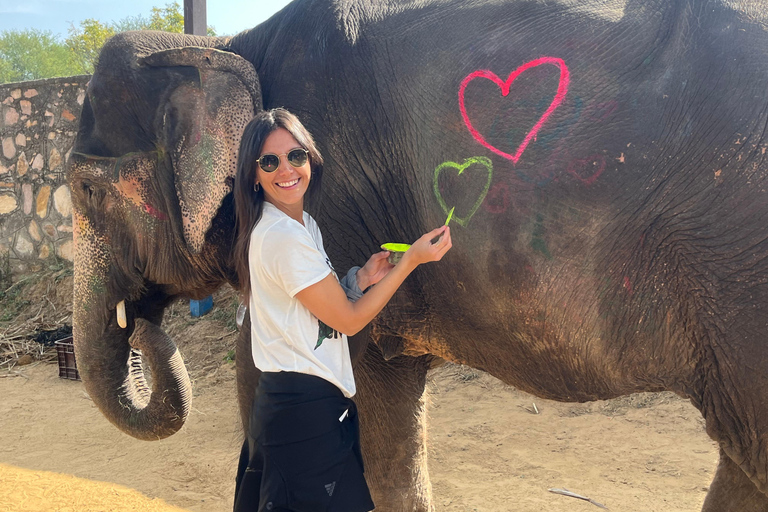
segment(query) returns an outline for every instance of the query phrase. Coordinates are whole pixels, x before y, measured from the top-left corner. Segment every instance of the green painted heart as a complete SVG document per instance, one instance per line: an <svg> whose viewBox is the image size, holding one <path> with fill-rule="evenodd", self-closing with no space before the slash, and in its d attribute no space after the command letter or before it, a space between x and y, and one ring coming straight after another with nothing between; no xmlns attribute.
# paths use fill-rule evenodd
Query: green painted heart
<svg viewBox="0 0 768 512"><path fill-rule="evenodd" d="M454 213L451 220L456 222L465 227L471 218L479 208L486 196L490 187L492 176L492 163L490 159L486 157L472 157L467 159L461 164L450 161L442 163L435 169L434 176L434 193L439 203L445 214L449 214L450 209L441 195L438 185L438 181L440 173L447 169L456 170L458 175L462 175L469 167L474 173L474 169L483 170L487 173L487 179L481 193L474 204L470 209L463 217L459 217L458 213Z"/></svg>

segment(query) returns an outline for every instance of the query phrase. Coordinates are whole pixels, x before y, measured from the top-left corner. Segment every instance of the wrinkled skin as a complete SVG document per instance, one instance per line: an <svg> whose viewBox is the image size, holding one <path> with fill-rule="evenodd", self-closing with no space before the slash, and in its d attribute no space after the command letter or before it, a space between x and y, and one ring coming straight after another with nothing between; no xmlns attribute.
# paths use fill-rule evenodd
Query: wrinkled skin
<svg viewBox="0 0 768 512"><path fill-rule="evenodd" d="M298 114L316 138L327 162L321 200L310 209L323 229L327 251L339 270L360 263L383 242L408 242L445 221L449 207L456 206L452 232L454 247L441 263L419 267L381 315L353 343L367 478L378 510L407 511L432 509L425 451L424 388L427 370L442 359L470 365L537 396L564 401L607 399L634 392L670 390L690 399L705 417L707 433L721 446L721 461L703 508L707 511L768 511L768 350L763 337L768 315L767 151L768 1L752 0L741 9L702 0L599 2L570 8L557 3L424 1L412 6L337 0L295 2L266 22L229 40L169 40L157 34L119 35L108 44L92 80L70 172L77 228L75 341L80 371L96 403L120 428L143 439L167 435L179 427L185 391L178 364L153 390L148 407L127 407L119 386L128 378L145 402L150 395L140 376L126 370L130 343L156 355L153 368L173 359L172 344L157 327L164 307L177 296L202 296L223 282L233 282L228 258L231 241L231 143L245 116L217 115L224 103L232 111L284 106ZM248 72L229 73L199 55L146 56L174 46L216 46L233 53L228 65L252 64L257 78L248 88ZM245 424L258 373L251 364L246 324L238 346L238 393ZM129 329L116 328L114 307L127 298ZM158 393L171 393L178 404L145 412ZM192 142L204 126L216 151L200 152ZM211 193L200 193L199 165L209 170ZM198 110L166 108L194 96ZM216 86L206 87L210 74L221 77ZM460 163L474 161L459 175Z"/></svg>

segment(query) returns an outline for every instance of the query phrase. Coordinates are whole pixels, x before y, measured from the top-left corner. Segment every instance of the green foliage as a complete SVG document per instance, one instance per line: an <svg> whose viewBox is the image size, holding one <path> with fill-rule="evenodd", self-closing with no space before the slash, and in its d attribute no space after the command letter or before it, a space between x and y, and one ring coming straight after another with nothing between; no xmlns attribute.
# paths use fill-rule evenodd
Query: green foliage
<svg viewBox="0 0 768 512"><path fill-rule="evenodd" d="M83 72L88 74L92 73L101 48L106 41L116 33L115 29L111 26L104 25L97 20L89 18L81 22L78 27L71 26L69 30L69 36L65 42L72 55L72 58L76 60L80 68Z"/></svg>
<svg viewBox="0 0 768 512"><path fill-rule="evenodd" d="M152 7L149 23L141 29L152 30L157 30L176 33L184 33L184 18L182 6L177 1L167 4L162 8ZM217 36L214 27L207 26L207 36Z"/></svg>
<svg viewBox="0 0 768 512"><path fill-rule="evenodd" d="M85 71L79 67L72 53L51 32L34 29L21 30L3 31L0 35L0 82L7 82L24 81L57 76L68 76L81 74Z"/></svg>
<svg viewBox="0 0 768 512"><path fill-rule="evenodd" d="M32 29L4 31L0 34L0 83L23 81L62 76L68 76L93 73L99 51L106 40L117 33L132 30L157 30L178 33L184 33L184 21L182 5L175 1L162 7L153 7L149 19L142 16L128 17L116 22L104 23L95 19L87 19L70 27L68 37L62 41L60 37L49 32ZM214 27L208 27L208 35L215 36Z"/></svg>
<svg viewBox="0 0 768 512"><path fill-rule="evenodd" d="M184 19L183 12L179 3L175 2L171 4L166 4L164 8L153 7L151 11L151 15L149 24L146 28L150 30L156 30L177 33L184 33Z"/></svg>

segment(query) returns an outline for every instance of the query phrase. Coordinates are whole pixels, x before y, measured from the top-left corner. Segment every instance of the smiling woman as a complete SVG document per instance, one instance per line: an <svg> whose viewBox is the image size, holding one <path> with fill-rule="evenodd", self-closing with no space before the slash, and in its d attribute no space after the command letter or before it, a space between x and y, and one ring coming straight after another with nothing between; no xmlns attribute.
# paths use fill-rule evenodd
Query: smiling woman
<svg viewBox="0 0 768 512"><path fill-rule="evenodd" d="M387 262L388 250L373 255L363 268L354 267L342 282L338 279L326 253L318 224L304 209L304 196L318 189L322 175L322 159L312 137L294 115L280 108L257 114L244 130L239 153L235 186L235 206L238 228L235 256L243 302L247 300L251 314L251 351L254 363L260 374L251 412L247 438L244 442L238 469L235 510L288 510L365 512L375 508L364 477L356 405L351 399L356 390L347 335L355 335L380 312L407 276L421 263L439 260L451 247L450 233L446 225L426 234L410 247L395 266ZM364 298L361 290L377 284ZM444 234L434 245L432 239Z"/></svg>

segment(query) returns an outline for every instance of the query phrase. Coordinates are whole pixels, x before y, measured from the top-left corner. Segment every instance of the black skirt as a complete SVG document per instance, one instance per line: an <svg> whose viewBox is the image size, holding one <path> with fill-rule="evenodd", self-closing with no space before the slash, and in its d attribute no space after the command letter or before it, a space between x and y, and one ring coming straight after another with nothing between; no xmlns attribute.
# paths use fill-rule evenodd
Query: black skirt
<svg viewBox="0 0 768 512"><path fill-rule="evenodd" d="M234 512L369 512L374 506L363 474L364 470L360 451L358 419L355 404L333 384L319 377L293 372L263 372L261 376L251 412L249 432L242 449L238 468Z"/></svg>

